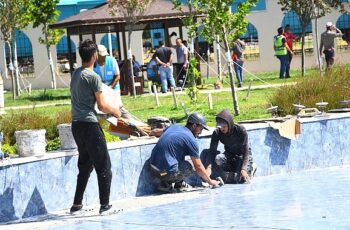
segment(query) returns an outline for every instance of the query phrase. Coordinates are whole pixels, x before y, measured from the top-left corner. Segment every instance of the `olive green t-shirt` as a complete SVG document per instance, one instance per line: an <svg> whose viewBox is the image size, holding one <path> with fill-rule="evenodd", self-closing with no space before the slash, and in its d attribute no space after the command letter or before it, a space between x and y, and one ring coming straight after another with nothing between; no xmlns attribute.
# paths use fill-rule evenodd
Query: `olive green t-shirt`
<svg viewBox="0 0 350 230"><path fill-rule="evenodd" d="M96 100L95 93L102 90L102 83L100 77L92 70L82 67L80 67L74 71L70 84L72 113L72 121L94 122L98 122L97 118L97 114L95 110L95 106Z"/></svg>

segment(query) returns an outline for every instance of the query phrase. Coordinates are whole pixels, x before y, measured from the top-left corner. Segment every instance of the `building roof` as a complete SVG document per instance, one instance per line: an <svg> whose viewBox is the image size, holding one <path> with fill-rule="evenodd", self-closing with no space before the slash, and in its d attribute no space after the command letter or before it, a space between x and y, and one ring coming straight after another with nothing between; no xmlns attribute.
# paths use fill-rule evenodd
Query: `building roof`
<svg viewBox="0 0 350 230"><path fill-rule="evenodd" d="M52 28L63 28L78 27L90 25L90 26L95 25L120 24L124 24L125 22L124 16L117 11L113 17L109 12L110 11L108 3L103 3L95 8L88 10L84 11L80 13L55 23L50 26ZM177 19L185 17L188 13L188 7L183 6L181 11L173 9L174 7L173 2L166 0L153 0L147 8L143 16L141 16L139 21L140 23L150 21L157 21L165 19Z"/></svg>
<svg viewBox="0 0 350 230"><path fill-rule="evenodd" d="M58 4L59 6L72 5L91 4L100 4L106 2L106 0L60 0Z"/></svg>

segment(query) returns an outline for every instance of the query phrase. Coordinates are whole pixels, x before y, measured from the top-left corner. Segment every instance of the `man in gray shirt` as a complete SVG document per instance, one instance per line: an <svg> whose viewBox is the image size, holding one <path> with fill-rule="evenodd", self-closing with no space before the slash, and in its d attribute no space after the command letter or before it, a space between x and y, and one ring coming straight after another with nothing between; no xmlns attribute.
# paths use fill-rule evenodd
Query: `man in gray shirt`
<svg viewBox="0 0 350 230"><path fill-rule="evenodd" d="M186 72L188 65L188 49L182 42L181 38L177 38L176 41L176 47L177 61L176 68L177 76L177 80L178 86L182 87L185 84Z"/></svg>
<svg viewBox="0 0 350 230"><path fill-rule="evenodd" d="M95 168L97 175L99 188L100 208L100 215L111 208L109 201L112 175L111 168L111 163L105 138L102 129L98 123L97 114L95 110L95 102L101 111L112 115L116 117L120 117L121 113L117 107L111 107L102 93L102 85L101 78L92 70L97 59L97 45L92 41L88 39L79 44L79 53L82 60L82 66L74 71L71 81L70 88L71 94L72 116L72 131L74 139L78 147L79 156L78 161L78 167L79 171L73 205L70 210L71 214L81 210L83 206L82 204L83 196L91 172Z"/></svg>
<svg viewBox="0 0 350 230"><path fill-rule="evenodd" d="M335 54L335 48L334 50L335 45L334 41L336 37L340 37L343 35L341 31L337 28L335 26L332 22L327 22L326 25L326 31L321 34L320 53L322 57L322 53L324 53L327 66L327 69L333 65L334 64Z"/></svg>

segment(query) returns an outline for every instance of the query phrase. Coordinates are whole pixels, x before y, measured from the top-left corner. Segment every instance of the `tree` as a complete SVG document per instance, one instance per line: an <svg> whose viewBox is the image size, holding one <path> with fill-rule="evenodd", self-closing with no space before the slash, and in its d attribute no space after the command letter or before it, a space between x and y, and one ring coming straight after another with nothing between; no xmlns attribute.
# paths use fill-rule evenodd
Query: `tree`
<svg viewBox="0 0 350 230"><path fill-rule="evenodd" d="M236 115L240 114L235 87L234 84L233 70L230 52L230 48L233 42L245 33L248 23L246 17L249 13L251 8L255 6L258 0L247 0L237 4L236 12L231 12L232 5L235 5L235 0L193 0L189 2L195 13L204 13L207 15L202 20L203 29L201 30L200 34L204 36L207 41L211 42L215 40L218 35L219 41L223 42L228 66L234 109ZM199 23L193 25L198 30ZM179 1L177 1L177 5L179 5Z"/></svg>
<svg viewBox="0 0 350 230"><path fill-rule="evenodd" d="M128 48L127 46L128 54L128 59L130 60L131 70L132 87L134 98L136 97L136 93L133 69L133 64L131 48L131 37L133 30L135 26L139 21L141 17L144 13L147 7L148 7L152 0L109 0L110 14L113 15L120 15L124 16L126 23L128 31Z"/></svg>
<svg viewBox="0 0 350 230"><path fill-rule="evenodd" d="M339 8L340 12L344 12L345 9L344 6L340 0L311 0L313 1L307 0L278 0L278 4L282 6L281 10L286 12L293 11L298 15L299 22L301 26L302 32L301 36L302 40L302 64L301 62L302 68L302 76L306 75L305 74L305 52L304 48L305 40L306 27L311 23L312 19L316 19L322 17L331 12L332 8ZM318 35L316 32L316 41L318 45ZM316 51L319 56L318 48L316 46ZM318 56L318 61L321 58ZM316 21L316 28L317 26L317 19Z"/></svg>
<svg viewBox="0 0 350 230"><path fill-rule="evenodd" d="M188 88L188 94L192 102L196 103L198 99L199 93L196 82L200 76L200 72L197 67L198 63L195 55L194 54L194 40L197 36L197 32L200 25L197 21L197 15L201 14L201 10L197 6L198 0L189 0L187 4L188 8L188 12L185 12L189 15L182 20L183 23L188 30L187 34L190 41L190 47L191 45L189 56L189 67L187 73L187 77L190 84ZM174 8L179 10L183 12L182 5L180 0L173 0Z"/></svg>
<svg viewBox="0 0 350 230"><path fill-rule="evenodd" d="M0 0L0 27L2 38L8 47L10 64L13 68L11 68L12 84L13 98L15 101L16 97L20 95L19 86L19 74L17 62L17 57L15 57L13 61L12 48L12 44L15 43L15 37L16 29L20 29L24 28L28 25L23 19L25 8L24 6L25 0ZM6 63L6 57L4 57L5 61Z"/></svg>
<svg viewBox="0 0 350 230"><path fill-rule="evenodd" d="M29 0L26 6L26 14L24 15L24 19L28 24L31 23L33 24L33 28L42 27L42 31L44 38L40 37L39 40L40 43L45 45L46 47L51 73L52 81L52 88L56 89L57 87L55 69L50 50L51 45L57 45L60 39L64 35L64 30L60 29L50 29L49 25L57 21L60 14L60 11L57 10L57 5L59 2L59 0Z"/></svg>

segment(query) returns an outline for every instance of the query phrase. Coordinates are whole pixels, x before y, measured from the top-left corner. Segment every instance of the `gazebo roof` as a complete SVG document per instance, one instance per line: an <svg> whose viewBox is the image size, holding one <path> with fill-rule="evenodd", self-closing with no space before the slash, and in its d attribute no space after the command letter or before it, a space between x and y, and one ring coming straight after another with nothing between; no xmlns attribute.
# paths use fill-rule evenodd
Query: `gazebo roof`
<svg viewBox="0 0 350 230"><path fill-rule="evenodd" d="M124 16L117 12L112 16L109 11L110 11L108 3L105 3L92 9L84 11L78 14L57 22L49 26L52 28L73 28L87 26L108 25L112 25L121 24L125 25L125 20ZM185 17L189 13L188 7L182 5L182 11L177 10L173 9L174 7L171 1L165 0L153 0L147 8L144 13L140 18L139 23L145 23L153 21L168 20L175 19L177 20Z"/></svg>

